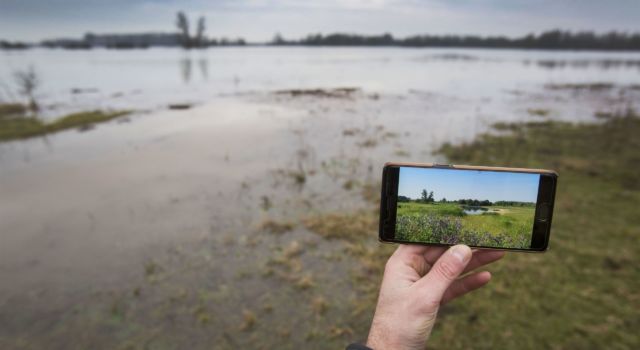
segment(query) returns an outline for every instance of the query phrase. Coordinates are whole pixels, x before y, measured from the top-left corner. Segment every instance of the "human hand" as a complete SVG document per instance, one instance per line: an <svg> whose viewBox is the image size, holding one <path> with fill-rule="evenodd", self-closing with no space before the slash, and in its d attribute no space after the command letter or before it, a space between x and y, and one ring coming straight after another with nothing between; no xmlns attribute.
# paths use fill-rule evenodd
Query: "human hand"
<svg viewBox="0 0 640 350"><path fill-rule="evenodd" d="M456 245L447 250L446 247L431 247L412 245L400 245L386 263L384 275L379 294L378 302L367 342L367 346L376 350L391 349L423 349L434 325L439 306L480 287L489 282L491 275L488 271L473 273L461 278L459 276L503 257L505 252L485 250L472 252L470 248L464 245Z"/></svg>

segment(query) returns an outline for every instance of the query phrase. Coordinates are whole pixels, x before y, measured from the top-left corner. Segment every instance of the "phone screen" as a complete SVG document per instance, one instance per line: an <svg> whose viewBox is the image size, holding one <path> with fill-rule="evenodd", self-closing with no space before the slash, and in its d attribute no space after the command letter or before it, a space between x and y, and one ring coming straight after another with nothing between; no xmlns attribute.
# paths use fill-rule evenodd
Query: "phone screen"
<svg viewBox="0 0 640 350"><path fill-rule="evenodd" d="M541 175L536 173L413 167L401 166L398 172L395 230L395 240L405 242L448 244L465 244L478 247L529 249L532 243Z"/></svg>

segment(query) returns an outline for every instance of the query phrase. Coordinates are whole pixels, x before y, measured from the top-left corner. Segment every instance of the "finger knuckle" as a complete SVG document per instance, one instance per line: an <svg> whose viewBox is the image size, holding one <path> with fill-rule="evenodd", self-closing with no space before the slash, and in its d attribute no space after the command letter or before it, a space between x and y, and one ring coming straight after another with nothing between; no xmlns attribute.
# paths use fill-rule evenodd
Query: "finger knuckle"
<svg viewBox="0 0 640 350"><path fill-rule="evenodd" d="M456 265L450 262L445 260L437 264L436 271L440 276L447 280L452 280L456 278L458 273Z"/></svg>
<svg viewBox="0 0 640 350"><path fill-rule="evenodd" d="M393 256L387 260L387 261L385 265L385 270L384 268L385 273L389 272L389 271L393 270L395 263Z"/></svg>

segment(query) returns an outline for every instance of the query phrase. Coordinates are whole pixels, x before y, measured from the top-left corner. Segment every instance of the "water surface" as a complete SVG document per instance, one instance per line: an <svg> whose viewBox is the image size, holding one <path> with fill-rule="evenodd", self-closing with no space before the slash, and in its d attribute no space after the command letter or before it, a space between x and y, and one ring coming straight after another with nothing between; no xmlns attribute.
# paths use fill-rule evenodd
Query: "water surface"
<svg viewBox="0 0 640 350"><path fill-rule="evenodd" d="M372 310L352 309L359 296L352 269L359 266L348 245L328 240L305 228L304 219L329 213L374 212L380 171L385 161L446 162L432 152L443 144L469 142L497 122L556 120L598 122L594 114L639 107L640 55L632 53L564 52L512 50L357 48L283 48L249 47L184 51L175 49L66 51L41 49L0 52L3 99L18 99L12 87L12 71L33 65L43 80L38 96L45 108L42 118L53 118L72 111L103 108L135 110L128 118L107 123L87 132L67 131L41 138L0 144L0 325L0 338L13 348L25 342L42 347L66 348L74 338L82 346L100 344L106 347L147 344L172 347L206 347L213 342L231 348L260 344L269 347L339 344L362 337ZM332 89L355 88L342 95L321 94L303 89ZM167 109L173 103L192 103L194 108L178 111ZM282 232L270 232L269 223L287 224ZM375 228L371 229L370 247L377 248ZM589 88L592 83L607 83L606 88Z"/></svg>

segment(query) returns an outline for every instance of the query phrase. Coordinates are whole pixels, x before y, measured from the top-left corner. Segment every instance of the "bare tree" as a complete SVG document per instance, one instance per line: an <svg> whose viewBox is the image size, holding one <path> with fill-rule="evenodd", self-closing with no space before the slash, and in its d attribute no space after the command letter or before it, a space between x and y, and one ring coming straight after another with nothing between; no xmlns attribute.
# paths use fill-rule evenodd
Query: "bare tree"
<svg viewBox="0 0 640 350"><path fill-rule="evenodd" d="M205 46L205 34L206 26L205 19L204 17L200 17L197 24L196 38L195 39L197 47L201 47Z"/></svg>
<svg viewBox="0 0 640 350"><path fill-rule="evenodd" d="M176 25L179 31L181 43L184 48L189 48L192 46L190 34L189 29L189 22L187 17L184 12L180 11L177 14Z"/></svg>
<svg viewBox="0 0 640 350"><path fill-rule="evenodd" d="M15 81L18 87L18 92L22 95L27 98L28 102L28 107L32 112L36 112L39 110L39 106L36 100L35 93L38 88L40 84L40 80L36 71L33 66L29 66L26 70L18 70L13 73Z"/></svg>

